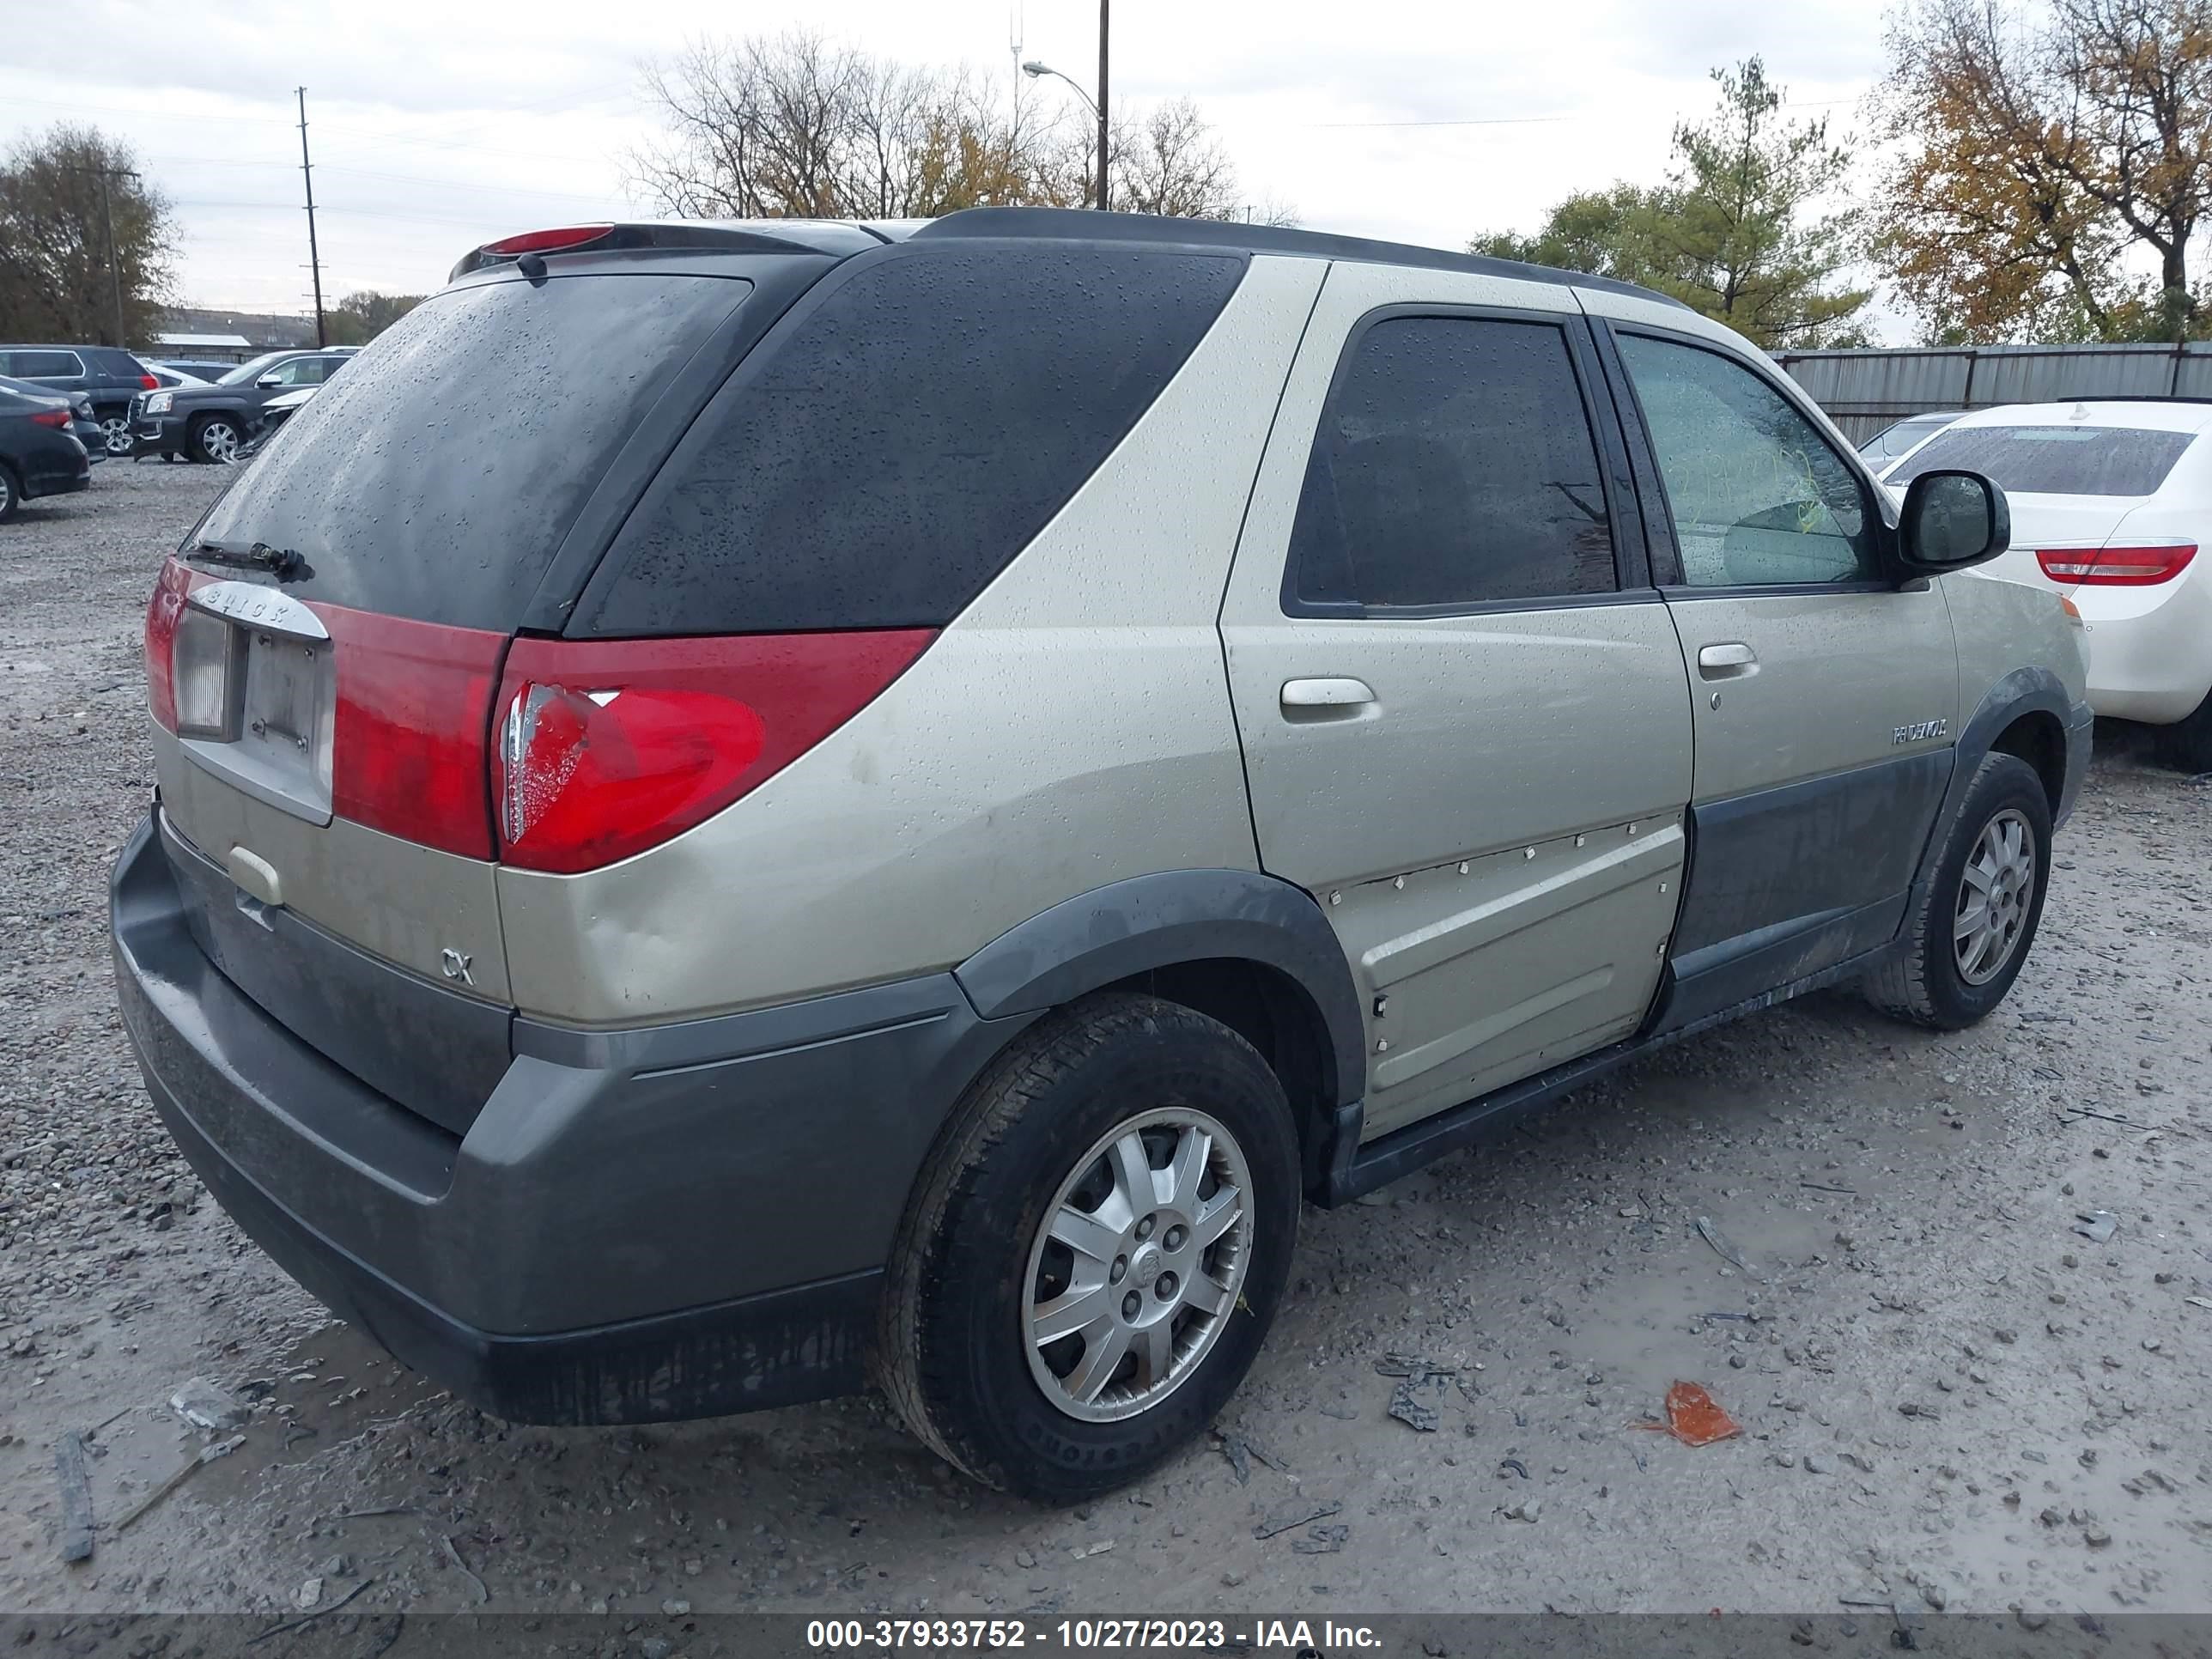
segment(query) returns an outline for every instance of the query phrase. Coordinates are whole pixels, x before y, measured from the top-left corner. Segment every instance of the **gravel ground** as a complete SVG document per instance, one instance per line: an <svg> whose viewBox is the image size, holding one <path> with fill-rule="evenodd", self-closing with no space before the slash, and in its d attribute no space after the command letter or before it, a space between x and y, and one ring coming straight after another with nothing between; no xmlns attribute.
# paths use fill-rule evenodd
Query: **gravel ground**
<svg viewBox="0 0 2212 1659"><path fill-rule="evenodd" d="M1340 1212L1308 1212L1289 1305L1217 1439L1125 1495L1055 1514L979 1492L948 1474L869 1400L634 1432L520 1429L454 1405L322 1315L202 1197L144 1102L112 1006L103 933L104 876L149 790L137 630L156 563L226 475L127 461L103 465L90 495L31 507L0 536L0 1609L291 1611L374 1581L350 1607L611 1612L632 1640L680 1636L692 1609L1194 1613L1237 1607L1835 1612L1846 1598L1981 1611L2212 1610L2212 1213L2209 1212L2212 792L2148 766L2136 732L2100 731L2095 769L2060 854L2045 933L2007 1006L1976 1030L1939 1037L1887 1024L1843 993L1813 997L1681 1046L1583 1092L1526 1127ZM252 1399L244 1443L121 1530L116 1523L204 1443L165 1404L194 1375ZM55 1443L93 1427L89 1467L99 1550L82 1566L58 1562ZM1706 1385L1744 1433L1697 1449L1644 1430L1675 1379ZM1389 1414L1399 1397L1435 1413L1426 1433ZM2074 1230L2094 1211L2117 1219L2102 1243ZM1703 1217L1747 1266L1733 1266L1698 1230Z"/></svg>

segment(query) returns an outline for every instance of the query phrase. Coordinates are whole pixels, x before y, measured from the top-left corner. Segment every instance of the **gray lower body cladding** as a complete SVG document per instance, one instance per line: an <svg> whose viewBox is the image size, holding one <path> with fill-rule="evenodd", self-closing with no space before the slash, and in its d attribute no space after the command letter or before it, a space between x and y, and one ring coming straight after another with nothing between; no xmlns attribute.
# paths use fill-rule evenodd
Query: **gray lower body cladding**
<svg viewBox="0 0 2212 1659"><path fill-rule="evenodd" d="M513 1021L511 1057L463 1133L399 1104L281 1024L219 970L189 926L188 884L150 818L125 846L112 885L112 938L121 1009L157 1110L216 1198L289 1273L395 1353L485 1409L517 1421L641 1422L777 1406L850 1390L862 1381L880 1273L914 1180L951 1103L985 1060L1031 1017L983 1021L947 974L733 1016L607 1033ZM289 947L305 954L317 936L302 927Z"/></svg>

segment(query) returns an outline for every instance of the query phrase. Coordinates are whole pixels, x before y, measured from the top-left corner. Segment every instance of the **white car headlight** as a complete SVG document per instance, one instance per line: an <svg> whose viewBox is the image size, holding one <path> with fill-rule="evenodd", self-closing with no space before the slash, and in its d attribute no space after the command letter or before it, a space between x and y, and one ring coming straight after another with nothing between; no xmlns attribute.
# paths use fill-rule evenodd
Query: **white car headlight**
<svg viewBox="0 0 2212 1659"><path fill-rule="evenodd" d="M173 406L174 393L170 391L161 391L148 395L143 405L143 412L148 415L167 414Z"/></svg>

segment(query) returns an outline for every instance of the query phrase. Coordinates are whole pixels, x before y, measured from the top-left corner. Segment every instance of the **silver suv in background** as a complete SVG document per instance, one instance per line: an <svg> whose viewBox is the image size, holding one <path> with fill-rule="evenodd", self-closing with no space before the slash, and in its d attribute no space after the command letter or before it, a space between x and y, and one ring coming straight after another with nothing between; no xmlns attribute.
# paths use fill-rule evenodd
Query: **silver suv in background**
<svg viewBox="0 0 2212 1659"><path fill-rule="evenodd" d="M793 222L589 226L488 245L302 409L164 564L146 625L159 799L117 866L112 920L121 1006L157 1109L213 1192L266 1249L344 1317L486 1409L521 1420L612 1424L773 1406L878 1383L927 1443L975 1478L1048 1501L1094 1494L1156 1467L1206 1426L1250 1366L1285 1291L1301 1203L1340 1204L1655 1045L1814 987L1854 980L1903 1017L1948 1029L1986 1015L2022 967L2088 743L2080 637L2055 595L1948 575L2005 547L2002 493L1972 472L1929 472L1893 504L1818 411L1743 340L1653 294L1559 271L1298 232L1056 210L980 210L916 228Z"/></svg>

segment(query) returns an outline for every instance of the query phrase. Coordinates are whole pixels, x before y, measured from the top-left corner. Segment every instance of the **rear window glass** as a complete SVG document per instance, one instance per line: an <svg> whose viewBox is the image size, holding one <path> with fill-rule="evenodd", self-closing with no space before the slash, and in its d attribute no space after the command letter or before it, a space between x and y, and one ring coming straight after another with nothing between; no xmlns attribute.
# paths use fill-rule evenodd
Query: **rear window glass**
<svg viewBox="0 0 2212 1659"><path fill-rule="evenodd" d="M78 375L84 372L81 360L75 352L18 349L8 354L8 373L19 377L66 377Z"/></svg>
<svg viewBox="0 0 2212 1659"><path fill-rule="evenodd" d="M1884 483L1901 487L1927 471L1959 469L1983 472L2009 492L2142 497L2155 492L2195 437L2191 433L2106 427L2038 425L1959 427L1940 434L1885 477Z"/></svg>
<svg viewBox="0 0 2212 1659"><path fill-rule="evenodd" d="M1123 437L1202 337L1242 276L1242 257L1046 244L1018 246L914 246L838 278L740 370L695 425L624 530L580 604L571 633L617 636L940 625L958 613L1029 542Z"/></svg>
<svg viewBox="0 0 2212 1659"><path fill-rule="evenodd" d="M506 630L518 623L555 551L611 460L679 367L750 290L744 281L696 276L603 273L552 278L538 287L517 279L453 289L418 305L310 399L211 510L195 538L241 549L257 542L301 554L309 574L286 586L295 596L448 624Z"/></svg>

